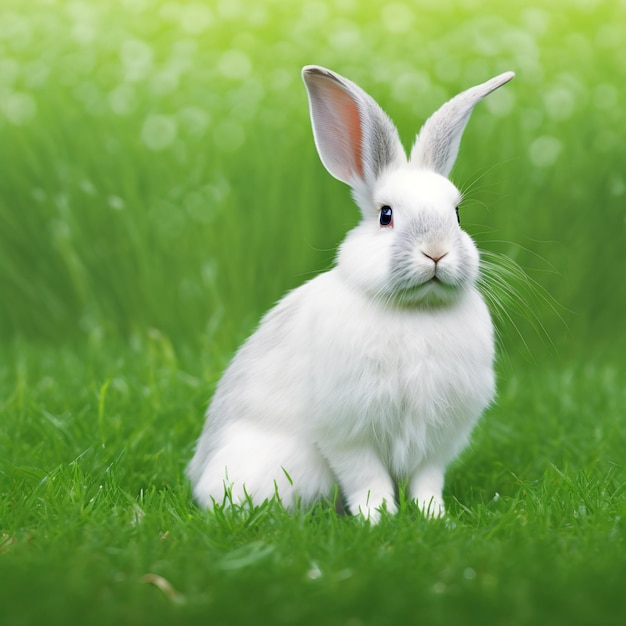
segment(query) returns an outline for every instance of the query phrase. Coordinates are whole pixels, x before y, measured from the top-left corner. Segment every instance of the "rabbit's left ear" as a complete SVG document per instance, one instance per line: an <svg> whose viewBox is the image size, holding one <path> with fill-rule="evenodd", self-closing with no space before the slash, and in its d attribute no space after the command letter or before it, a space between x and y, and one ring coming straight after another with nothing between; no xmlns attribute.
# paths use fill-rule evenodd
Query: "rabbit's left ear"
<svg viewBox="0 0 626 626"><path fill-rule="evenodd" d="M315 142L321 161L332 176L348 184L353 188L371 187L384 169L394 163L406 163L406 155L400 141L395 126L375 101L356 84L329 70L318 66L306 66L301 73L309 96L310 112Z"/></svg>
<svg viewBox="0 0 626 626"><path fill-rule="evenodd" d="M459 94L446 103L427 120L418 134L415 144L411 152L410 163L418 167L432 170L447 177L452 169L458 153L461 137L474 106L483 98L498 88L511 80L514 76L514 72L506 72L482 84L473 87Z"/></svg>

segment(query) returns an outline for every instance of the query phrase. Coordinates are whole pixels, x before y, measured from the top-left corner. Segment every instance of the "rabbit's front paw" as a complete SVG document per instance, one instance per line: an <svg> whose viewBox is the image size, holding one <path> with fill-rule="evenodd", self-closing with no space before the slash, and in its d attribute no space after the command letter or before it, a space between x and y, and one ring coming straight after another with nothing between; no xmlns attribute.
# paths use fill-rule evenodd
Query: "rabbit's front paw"
<svg viewBox="0 0 626 626"><path fill-rule="evenodd" d="M426 517L433 518L442 518L445 514L445 508L442 496L442 492L444 481L444 472L442 467L438 465L424 465L414 472L409 485L410 493L413 500L417 503L420 510Z"/></svg>
<svg viewBox="0 0 626 626"><path fill-rule="evenodd" d="M365 521L369 521L371 525L379 524L383 512L392 515L398 511L393 496L389 495L385 496L373 497L370 491L360 502L349 505L350 510L361 517Z"/></svg>
<svg viewBox="0 0 626 626"><path fill-rule="evenodd" d="M445 516L445 508L443 500L439 496L434 495L421 499L416 499L419 508L423 515L429 518L439 519Z"/></svg>

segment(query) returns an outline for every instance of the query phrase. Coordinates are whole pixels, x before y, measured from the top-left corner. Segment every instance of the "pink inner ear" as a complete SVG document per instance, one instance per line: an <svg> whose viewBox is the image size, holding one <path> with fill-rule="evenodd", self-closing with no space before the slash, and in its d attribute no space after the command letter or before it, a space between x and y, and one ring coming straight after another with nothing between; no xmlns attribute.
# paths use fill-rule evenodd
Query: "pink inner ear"
<svg viewBox="0 0 626 626"><path fill-rule="evenodd" d="M354 173L363 180L362 130L360 113L358 106L351 96L346 93L338 84L325 80L318 85L324 93L324 98L338 123L333 131L337 133L337 137L345 150L350 153L344 155L356 171Z"/></svg>
<svg viewBox="0 0 626 626"><path fill-rule="evenodd" d="M349 139L354 157L354 164L357 170L356 174L363 180L362 136L362 132L360 114L357 104L348 96L341 91L342 96L337 104L344 119L346 129Z"/></svg>

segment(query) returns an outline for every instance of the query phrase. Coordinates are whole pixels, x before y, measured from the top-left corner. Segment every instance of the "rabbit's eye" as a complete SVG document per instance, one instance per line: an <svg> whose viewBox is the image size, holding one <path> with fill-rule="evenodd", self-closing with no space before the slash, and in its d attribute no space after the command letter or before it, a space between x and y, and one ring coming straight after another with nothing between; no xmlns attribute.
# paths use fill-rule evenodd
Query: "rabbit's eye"
<svg viewBox="0 0 626 626"><path fill-rule="evenodd" d="M393 225L393 213L392 208L386 205L380 209L379 221L381 226L388 227Z"/></svg>
<svg viewBox="0 0 626 626"><path fill-rule="evenodd" d="M455 208L457 221L460 226L460 220L459 207L458 206Z"/></svg>

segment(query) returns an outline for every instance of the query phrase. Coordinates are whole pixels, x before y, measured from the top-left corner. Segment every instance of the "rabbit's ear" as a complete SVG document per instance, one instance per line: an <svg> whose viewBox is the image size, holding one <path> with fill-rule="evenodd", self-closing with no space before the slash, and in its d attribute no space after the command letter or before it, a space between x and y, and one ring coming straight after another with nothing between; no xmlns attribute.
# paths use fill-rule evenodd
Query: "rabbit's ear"
<svg viewBox="0 0 626 626"><path fill-rule="evenodd" d="M418 135L410 157L410 163L419 167L432 170L447 177L452 169L457 156L462 134L474 106L483 98L496 89L510 81L514 76L514 72L506 72L482 84L473 87L459 94L447 102L426 121Z"/></svg>
<svg viewBox="0 0 626 626"><path fill-rule="evenodd" d="M386 167L396 162L406 164L406 157L394 125L376 102L357 85L329 70L318 66L306 66L301 73L309 96L310 112L315 142L321 161L331 175L353 187L371 186Z"/></svg>

